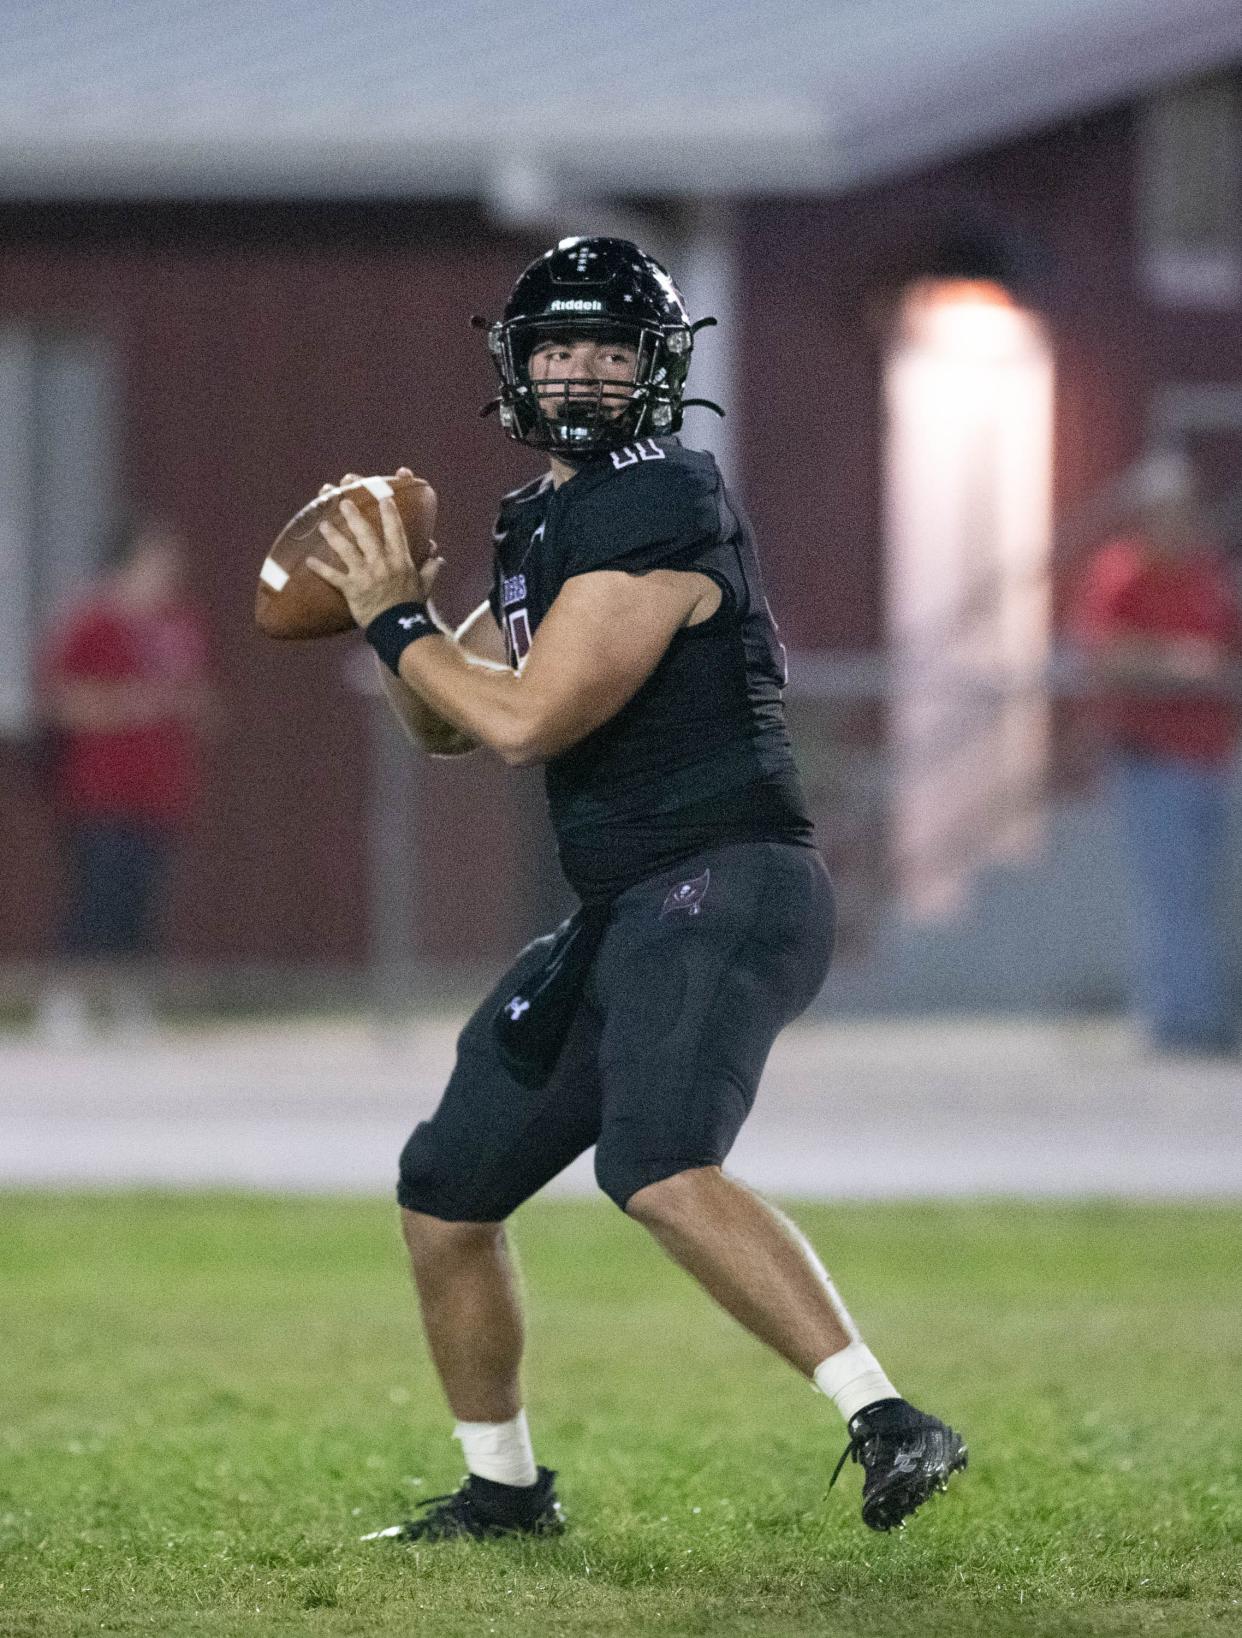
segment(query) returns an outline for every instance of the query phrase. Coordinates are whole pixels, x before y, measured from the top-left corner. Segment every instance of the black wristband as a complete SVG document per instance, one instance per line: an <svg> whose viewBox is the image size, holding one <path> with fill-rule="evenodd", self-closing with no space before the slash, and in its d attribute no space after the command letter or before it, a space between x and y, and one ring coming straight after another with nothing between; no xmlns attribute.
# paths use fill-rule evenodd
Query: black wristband
<svg viewBox="0 0 1242 1638"><path fill-rule="evenodd" d="M379 657L394 673L399 675L399 660L405 648L422 637L441 634L426 603L409 601L396 604L385 610L367 625L364 635Z"/></svg>

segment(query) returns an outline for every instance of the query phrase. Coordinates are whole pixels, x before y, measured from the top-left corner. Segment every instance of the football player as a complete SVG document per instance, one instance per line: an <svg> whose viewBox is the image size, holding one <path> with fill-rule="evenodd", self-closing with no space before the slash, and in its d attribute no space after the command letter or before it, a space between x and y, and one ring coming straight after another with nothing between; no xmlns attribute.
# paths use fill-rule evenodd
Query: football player
<svg viewBox="0 0 1242 1638"><path fill-rule="evenodd" d="M798 782L782 709L785 658L765 595L751 529L711 457L678 441L695 329L669 273L630 242L608 238L566 238L523 272L488 340L501 385L495 406L507 435L547 455L547 472L503 498L496 527L492 596L454 633L429 602L439 562L413 563L394 503L382 503L382 531L344 502L345 527L320 525L342 565L314 564L342 593L379 658L388 698L415 739L437 754L487 747L513 765L542 763L562 867L582 906L564 925L525 949L461 1032L455 1069L436 1113L416 1128L401 1155L398 1196L430 1351L456 1421L469 1473L457 1493L432 1499L422 1517L375 1533L411 1541L560 1530L553 1472L536 1464L519 1382L524 1326L503 1223L510 1213L592 1144L599 1186L743 1325L818 1386L848 1423L850 1455L864 1467L863 1521L878 1531L895 1527L967 1462L961 1437L905 1400L860 1337L823 1267L796 1227L721 1168L753 1101L772 1040L820 991L832 953L834 900Z"/></svg>

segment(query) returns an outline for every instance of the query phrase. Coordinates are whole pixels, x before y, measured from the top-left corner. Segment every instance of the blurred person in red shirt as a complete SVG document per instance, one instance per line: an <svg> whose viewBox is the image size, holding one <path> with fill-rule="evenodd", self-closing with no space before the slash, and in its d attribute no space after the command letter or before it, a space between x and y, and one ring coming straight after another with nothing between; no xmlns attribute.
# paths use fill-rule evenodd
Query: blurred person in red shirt
<svg viewBox="0 0 1242 1638"><path fill-rule="evenodd" d="M205 622L185 594L185 550L179 537L166 525L152 520L131 534L101 585L68 614L46 642L40 665L43 716L54 748L47 771L49 792L63 842L68 875L68 901L60 935L61 974L43 998L39 1023L46 1038L70 1044L88 1035L93 1018L91 1003L110 991L115 1024L131 1034L148 1031L152 1021L149 992L163 900L173 853L198 807L203 737L211 710Z"/></svg>
<svg viewBox="0 0 1242 1638"><path fill-rule="evenodd" d="M1233 762L1239 731L1239 662L1242 658L1242 618L1233 570L1206 521L1196 474L1183 456L1157 453L1139 464L1129 485L1128 526L1098 547L1081 576L1071 627L1088 656L1096 694L1095 718L1105 742L1107 782L1128 857L1136 915L1132 973L1133 1008L1154 1047L1176 1051L1231 1052L1238 1046L1237 1016L1219 920L1223 895Z"/></svg>

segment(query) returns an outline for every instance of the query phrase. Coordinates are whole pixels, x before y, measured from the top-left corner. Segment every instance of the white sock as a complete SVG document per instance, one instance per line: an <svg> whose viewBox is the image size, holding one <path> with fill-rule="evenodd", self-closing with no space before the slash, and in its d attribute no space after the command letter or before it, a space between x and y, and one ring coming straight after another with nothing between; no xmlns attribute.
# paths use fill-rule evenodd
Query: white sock
<svg viewBox="0 0 1242 1638"><path fill-rule="evenodd" d="M813 1378L816 1387L834 1402L847 1424L862 1409L878 1400L901 1397L870 1350L862 1342L854 1342L824 1360L814 1371Z"/></svg>
<svg viewBox="0 0 1242 1638"><path fill-rule="evenodd" d="M526 1415L523 1408L512 1420L500 1423L482 1422L458 1422L452 1435L461 1443L469 1473L505 1485L528 1487L535 1484L538 1477Z"/></svg>

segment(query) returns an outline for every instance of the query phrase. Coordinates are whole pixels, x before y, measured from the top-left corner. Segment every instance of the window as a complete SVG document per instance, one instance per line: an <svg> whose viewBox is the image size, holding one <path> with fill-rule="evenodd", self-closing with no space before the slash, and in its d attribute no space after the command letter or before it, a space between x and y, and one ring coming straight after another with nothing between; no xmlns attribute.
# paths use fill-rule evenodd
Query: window
<svg viewBox="0 0 1242 1638"><path fill-rule="evenodd" d="M57 607L95 571L114 512L117 414L116 370L109 351L99 338L88 334L28 325L0 325L0 588L0 734L21 734L30 728L33 705L33 668L38 637Z"/></svg>
<svg viewBox="0 0 1242 1638"><path fill-rule="evenodd" d="M1170 305L1216 308L1242 304L1242 79L1230 74L1196 82L1151 99L1140 115L1138 149L1141 278L1153 300Z"/></svg>

